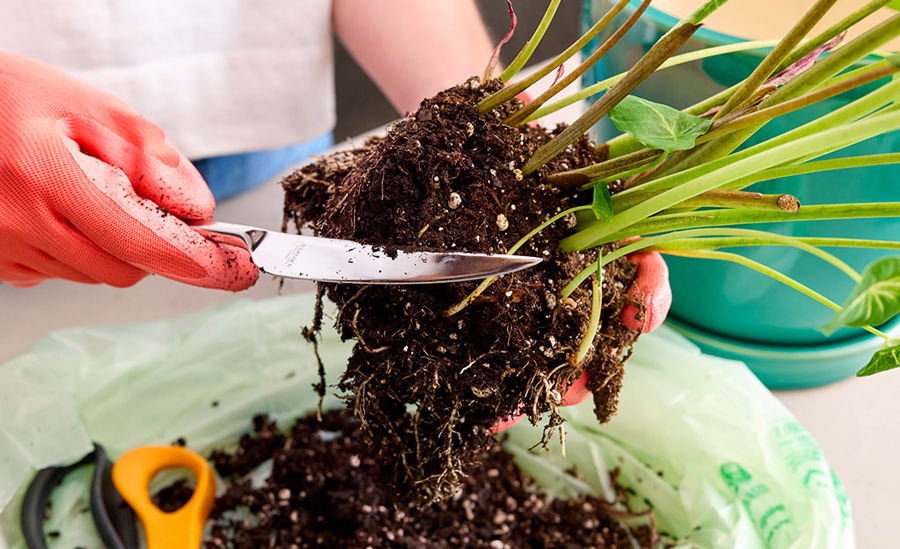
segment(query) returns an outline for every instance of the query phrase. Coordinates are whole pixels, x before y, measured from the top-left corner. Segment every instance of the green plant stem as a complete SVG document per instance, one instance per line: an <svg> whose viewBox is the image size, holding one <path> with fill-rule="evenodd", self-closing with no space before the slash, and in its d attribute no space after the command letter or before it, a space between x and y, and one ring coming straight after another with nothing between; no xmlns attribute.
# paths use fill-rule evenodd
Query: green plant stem
<svg viewBox="0 0 900 549"><path fill-rule="evenodd" d="M883 78L900 71L900 67L887 63L863 72L850 79L846 79L834 85L822 88L810 94L758 111L732 118L724 118L716 121L707 133L697 138L698 145L736 131L752 126L764 123L769 120ZM598 177L608 177L616 172L609 170L624 165L631 166L638 161L644 160L652 156L656 150L640 149L604 162L583 168L558 173L548 177L548 183L564 188L571 188L580 185L587 185ZM626 190L634 187L631 181L625 185ZM648 165L646 169L654 168L658 163Z"/></svg>
<svg viewBox="0 0 900 549"><path fill-rule="evenodd" d="M781 116L818 102L870 83L898 72L900 67L889 64L884 64L862 72L853 78L843 80L833 85L818 90L812 93L786 102L740 116L728 117L717 120L707 133L697 138L696 142L697 146L737 131L754 126L758 127L776 117ZM634 186L629 182L624 187L628 189Z"/></svg>
<svg viewBox="0 0 900 549"><path fill-rule="evenodd" d="M623 79L601 97L579 118L559 134L538 149L522 168L523 175L527 175L534 172L558 154L585 133L631 92L681 46L699 28L698 24L682 22L663 36L632 68Z"/></svg>
<svg viewBox="0 0 900 549"><path fill-rule="evenodd" d="M756 68L750 76L742 82L740 87L728 100L718 113L714 116L714 120L726 115L742 106L763 84L812 29L815 24L823 18L837 0L818 0L783 38L779 43Z"/></svg>
<svg viewBox="0 0 900 549"><path fill-rule="evenodd" d="M852 79L845 79L837 83L817 90L809 94L763 109L732 119L723 118L716 121L707 133L697 138L697 145L713 140L726 134L752 126L765 123L774 118L784 115L875 81L900 71L900 67L888 64L867 70Z"/></svg>
<svg viewBox="0 0 900 549"><path fill-rule="evenodd" d="M546 184L565 190L576 188L585 188L591 186L595 181L609 179L613 180L623 177L625 173L633 172L640 169L639 173L653 167L653 165L665 159L667 153L658 149L644 149L614 159L598 163L588 167L559 173L551 175L546 178Z"/></svg>
<svg viewBox="0 0 900 549"><path fill-rule="evenodd" d="M661 70L698 60L731 53L771 47L777 44L778 40L760 40L719 46L677 55L666 60L657 70ZM543 106L527 118L526 122L533 121L601 92L608 90L627 74L623 72L586 87L571 95ZM713 105L700 111L702 113L718 105ZM719 104L723 104L727 98L721 98ZM737 89L736 85L733 90Z"/></svg>
<svg viewBox="0 0 900 549"><path fill-rule="evenodd" d="M896 153L885 153L885 154L856 157L840 158L811 162L807 162L797 165L791 165L770 169L735 181L722 187L731 190L741 190L755 183L762 181L811 173L815 173L837 169L846 169L900 163L900 155ZM854 162L839 162L843 160L851 160ZM871 158L871 163L866 162L866 158Z"/></svg>
<svg viewBox="0 0 900 549"><path fill-rule="evenodd" d="M745 266L772 278L792 288L837 312L841 311L842 307L806 286L778 271L746 257L725 252L709 251L679 251L677 252L667 252L671 255L699 258L714 259L729 261ZM889 338L885 334L870 326L861 326L865 330L886 340Z"/></svg>
<svg viewBox="0 0 900 549"><path fill-rule="evenodd" d="M860 282L862 277L857 271L834 255L802 239L794 237L755 230L735 228L712 229L708 234L717 233L724 236L733 235L746 238L752 238L770 245L792 246L820 258L843 272L856 283ZM670 250L675 251L691 249L696 250L700 248L681 248L670 246ZM699 229L695 234L702 237L704 229ZM669 245L678 240L668 241Z"/></svg>
<svg viewBox="0 0 900 549"><path fill-rule="evenodd" d="M541 231L561 219L571 214L574 214L579 211L591 210L591 205L579 206L568 209L552 217L538 226L518 240L505 254L510 255L515 253L526 243ZM460 312L485 291L499 277L493 276L485 279L468 295L462 300L451 307L445 312L444 316L449 317L454 315Z"/></svg>
<svg viewBox="0 0 900 549"><path fill-rule="evenodd" d="M592 290L591 313L588 327L583 335L575 356L574 366L580 366L590 350L599 328L602 306L602 292L601 290L602 280L598 280L601 276L602 270L597 269L598 277L592 280Z"/></svg>
<svg viewBox="0 0 900 549"><path fill-rule="evenodd" d="M738 208L752 210L767 210L794 213L800 210L800 204L797 198L789 194L764 194L752 192L735 191L720 189L713 189L677 204L675 208Z"/></svg>
<svg viewBox="0 0 900 549"><path fill-rule="evenodd" d="M800 158L793 162L787 163L784 165L798 164L802 164L830 154L844 148L844 146L839 145L831 147L823 149L825 150L812 152L808 155ZM870 115L861 119L871 118L873 116L882 116L891 113L900 112L900 103L896 103L885 107L878 111L877 115ZM900 80L895 81L900 82ZM884 133L887 133L889 130Z"/></svg>
<svg viewBox="0 0 900 549"><path fill-rule="evenodd" d="M541 231L563 218L579 211L588 211L592 209L590 205L580 206L571 208L557 214L541 224L521 238L505 253L512 255L527 242Z"/></svg>
<svg viewBox="0 0 900 549"><path fill-rule="evenodd" d="M640 251L686 251L709 250L710 248L693 246L691 243L715 239L710 237L733 236L737 238L750 239L763 245L783 245L796 247L820 258L834 266L858 283L861 277L854 269L835 256L801 239L757 230L728 227L711 229L691 229L633 240L584 269L563 288L561 295L563 299L567 297L599 267L628 254Z"/></svg>
<svg viewBox="0 0 900 549"><path fill-rule="evenodd" d="M667 254L689 257L724 260L734 262L753 269L781 282L838 312L842 310L840 306L802 284L779 272L751 259L735 254L705 250L685 250L665 250ZM566 298L600 265L604 265L627 254L651 247L644 244L652 238L648 238L621 248L615 252L603 257L601 262L597 262L585 269L562 290L561 297ZM862 328L886 340L889 336L870 326L863 326ZM665 235L657 238L664 238L672 235ZM767 233L762 233L768 236L774 236ZM685 234L693 231L684 231Z"/></svg>
<svg viewBox="0 0 900 549"><path fill-rule="evenodd" d="M564 249L583 249L605 240L607 236L620 232L628 232L640 221L660 211L670 208L687 199L716 188L721 188L738 179L769 168L776 167L821 151L849 145L900 127L900 112L888 112L870 116L852 124L832 128L769 148L763 146L761 151L754 154L740 154L699 167L697 176L658 195L650 197L638 204L614 216L611 222L591 225L560 242ZM778 212L752 211L744 215L767 215L804 216L804 208L797 214ZM743 210L723 210L740 214ZM863 210L871 205L859 206ZM779 142L780 137L769 141ZM811 208L827 208L825 205Z"/></svg>
<svg viewBox="0 0 900 549"><path fill-rule="evenodd" d="M604 266L615 260L635 251L638 251L649 246L637 240L636 242L618 249L608 254L600 256L596 261L584 269L563 288L560 295L561 299L565 299L569 297L581 283L588 279L592 273L597 272Z"/></svg>
<svg viewBox="0 0 900 549"><path fill-rule="evenodd" d="M900 81L892 81L861 98L812 121L740 152L655 180L643 183L639 186L626 190L616 195L614 199L623 200L631 194L646 193L661 189L671 189L732 163L746 159L765 150L776 148L799 138L806 138L829 129L833 129L864 117L892 103L900 91ZM750 168L742 177L747 178L763 170ZM821 148L822 154L836 150L843 145Z"/></svg>
<svg viewBox="0 0 900 549"><path fill-rule="evenodd" d="M503 123L512 126L523 124L530 115L549 100L571 84L602 58L637 22L649 5L651 0L644 0L636 11L594 52L575 69L555 83L548 89L530 102L509 116Z"/></svg>
<svg viewBox="0 0 900 549"><path fill-rule="evenodd" d="M551 0L543 17L536 30L507 68L503 71L499 77L501 81L507 82L513 78L525 65L541 41L554 17L560 4L561 0Z"/></svg>
<svg viewBox="0 0 900 549"><path fill-rule="evenodd" d="M822 32L814 38L804 43L789 55L775 71L780 72L801 59L851 27L888 4L892 0L875 0L863 6Z"/></svg>
<svg viewBox="0 0 900 549"><path fill-rule="evenodd" d="M683 18L681 22L699 25L710 15L722 6L726 4L729 0L706 0L703 4L699 5L695 10Z"/></svg>
<svg viewBox="0 0 900 549"><path fill-rule="evenodd" d="M900 13L867 31L830 55L820 60L815 65L774 92L760 104L760 108L767 108L773 105L796 98L815 89L825 82L889 40L900 35ZM701 145L689 152L673 155L670 160L654 173L654 178L660 178L696 166L702 165L729 154L756 132L763 124L758 124L730 134L718 140ZM802 127L808 130L832 124L834 112ZM784 137L793 132L788 132Z"/></svg>
<svg viewBox="0 0 900 549"><path fill-rule="evenodd" d="M738 179L722 188L729 190L741 190L758 182L812 173L816 173L840 169L865 168L875 166L900 163L900 153L885 153L883 154L836 158L768 169ZM627 194L623 193L612 196L612 202L615 212L623 211L643 201L648 197L659 193L659 191L651 191Z"/></svg>
<svg viewBox="0 0 900 549"><path fill-rule="evenodd" d="M900 34L900 13L879 24L819 61L799 78L792 79L766 99L760 104L764 108L794 98L811 91L846 69L870 53Z"/></svg>
<svg viewBox="0 0 900 549"><path fill-rule="evenodd" d="M789 212L796 212L800 207L799 201L793 195L785 194L771 194L765 195L760 193L737 191L726 189L714 189L686 200L661 213L684 213L669 210L687 208L692 210L698 208L739 208L769 210L779 210ZM613 214L619 213L635 205L638 202L613 202ZM636 195L642 200L661 193L663 191L657 191L646 195Z"/></svg>
<svg viewBox="0 0 900 549"><path fill-rule="evenodd" d="M586 33L562 53L530 76L503 89L489 96L477 104L477 108L484 113L488 112L524 91L532 85L555 70L584 47L612 21L627 5L630 0L621 0L612 8Z"/></svg>
<svg viewBox="0 0 900 549"><path fill-rule="evenodd" d="M650 172L665 161L669 154L669 151L661 151L658 157L649 163L632 169L613 176L609 176L593 183L594 184L601 183L606 184L620 179L631 178L638 178L643 177L643 175ZM587 186L578 190L586 190Z"/></svg>
<svg viewBox="0 0 900 549"><path fill-rule="evenodd" d="M627 154L641 149L644 145L629 134L625 133L619 135L603 144L598 146L598 150L602 148L606 148L611 159L622 155ZM724 104L733 92L737 90L738 86L736 85L683 110L683 112L697 116L705 116L709 119L711 110Z"/></svg>
<svg viewBox="0 0 900 549"><path fill-rule="evenodd" d="M692 238L680 238L660 244L649 246L646 251L683 250L713 250L724 248L777 245L787 245L783 243L773 241L764 237L748 237L714 237ZM840 247L878 249L893 249L900 250L900 242L865 239L815 237L793 237L798 241L816 247ZM666 235L677 235L682 234L677 232Z"/></svg>
<svg viewBox="0 0 900 549"><path fill-rule="evenodd" d="M730 209L711 210L655 216L634 224L620 231L606 235L589 247L636 236L690 228L753 224L773 222L890 217L900 216L900 202L889 202L885 203L863 203L804 206L796 214L781 211ZM564 239L561 243L564 249L569 250L570 243Z"/></svg>
<svg viewBox="0 0 900 549"><path fill-rule="evenodd" d="M880 69L887 66L896 66L900 65L900 54L892 54L882 59L855 69L846 71L838 74L834 76L826 82L821 85L823 87L827 85L834 85L849 79L855 78L869 71Z"/></svg>
<svg viewBox="0 0 900 549"><path fill-rule="evenodd" d="M450 317L460 312L464 309L473 301L483 293L493 282L497 280L498 276L491 276L481 281L481 283L468 295L462 300L451 307L446 311L443 316Z"/></svg>
<svg viewBox="0 0 900 549"><path fill-rule="evenodd" d="M805 41L785 59L775 72L780 72L799 60L885 5L891 0L874 0L827 29L811 40ZM684 110L688 114L699 116L716 107L723 105L728 98L735 93L740 84L727 89ZM711 55L725 54L744 50L739 48L727 52L724 48L746 45L748 50L774 46L778 41L757 41L706 49L675 57L671 61L697 53L701 54L707 52ZM623 134L607 142L611 157L640 148L640 144L628 135ZM546 112L539 111L536 115L542 116L602 90L601 84L611 85L611 80L622 77L618 75L585 89L590 92L565 104L559 102L546 107ZM838 84L842 79L856 77L858 72L868 70L863 68L833 77L832 84ZM875 70L876 66L889 64L885 61L873 64L870 68ZM668 62L660 68L668 66ZM692 59L685 59L685 63Z"/></svg>
<svg viewBox="0 0 900 549"><path fill-rule="evenodd" d="M839 169L848 169L900 163L900 153L885 153L883 154L838 158L809 162L795 166L788 166L770 169L759 173L760 181Z"/></svg>

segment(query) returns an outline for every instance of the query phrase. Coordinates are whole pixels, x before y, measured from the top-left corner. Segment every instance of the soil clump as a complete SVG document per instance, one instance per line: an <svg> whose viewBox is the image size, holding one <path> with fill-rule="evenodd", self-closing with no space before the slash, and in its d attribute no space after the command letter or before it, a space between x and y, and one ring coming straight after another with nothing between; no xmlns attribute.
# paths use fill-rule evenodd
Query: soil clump
<svg viewBox="0 0 900 549"><path fill-rule="evenodd" d="M647 526L629 527L617 519L633 514L591 495L571 500L551 499L536 490L531 478L516 467L512 457L497 440L476 456L476 462L456 497L420 509L380 484L382 465L366 454L358 420L343 412L329 412L319 421L313 414L301 420L289 431L281 434L273 423L260 416L254 420L254 435L244 437L235 453L214 452L212 459L220 475L230 481L224 494L217 499L212 515L213 526L205 548L231 547L236 549L279 548L404 548L427 549L461 548L626 547L655 547L656 533ZM191 489L181 481L157 495L156 501L166 509L176 509L190 498ZM272 474L261 486L254 487L244 476L271 458Z"/></svg>
<svg viewBox="0 0 900 549"><path fill-rule="evenodd" d="M350 284L324 284L319 287L339 308L336 325L343 338L356 340L354 352L336 387L345 392L348 409L357 417L370 455L387 465L390 484L423 506L455 495L475 457L494 445L492 427L502 418L524 414L534 423L546 414L545 442L558 431L563 421L558 413L561 397L572 382L587 368L599 421L606 421L615 411L625 360L638 334L618 321L637 268L626 258L604 267L601 328L583 362L573 363L591 314L591 284L584 284L565 300L558 299L562 287L597 258L597 251L564 253L556 243L578 222L573 213L539 233L516 253L544 258L539 266L501 277L460 313L447 317L447 310L470 294L478 283L413 286L362 286ZM481 85L474 79L422 102L419 110L393 125L385 137L369 140L363 147L321 159L285 178L285 225L310 226L321 236L353 240L390 249L503 253L549 217L591 199L544 184L546 175L595 163L600 159L586 136L534 174L524 177L520 169L534 151L555 134L538 127L508 127L501 121L521 104L516 99L484 115L475 108L478 101L501 86L495 81Z"/></svg>

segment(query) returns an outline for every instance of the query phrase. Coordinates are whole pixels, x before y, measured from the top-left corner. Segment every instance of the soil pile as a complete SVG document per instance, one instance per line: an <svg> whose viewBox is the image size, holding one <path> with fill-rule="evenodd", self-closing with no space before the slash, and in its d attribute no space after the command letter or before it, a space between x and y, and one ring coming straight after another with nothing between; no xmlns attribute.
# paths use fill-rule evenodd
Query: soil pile
<svg viewBox="0 0 900 549"><path fill-rule="evenodd" d="M494 444L491 429L501 418L524 413L535 423L547 413L546 441L563 423L558 411L561 396L585 367L590 373L598 417L605 422L615 410L625 357L638 334L623 327L618 320L636 268L626 259L604 269L602 328L584 362L575 365L573 359L591 314L590 285L583 285L566 301L558 298L562 286L597 258L596 252L562 253L556 242L577 223L573 214L538 234L516 253L544 258L539 266L500 278L462 312L448 317L447 310L471 293L478 283L420 286L362 286L347 284L324 284L328 297L338 305L337 327L344 338L357 340L356 348L337 386L348 393L347 406L358 419L371 456L391 466L391 484L424 505L455 495L475 457ZM502 253L545 220L573 206L591 200L544 184L547 174L588 165L600 159L585 137L535 174L523 178L520 166L554 133L535 127L509 127L500 122L520 104L516 99L485 115L475 108L477 101L499 88L497 81L481 86L474 79L423 102L417 112L395 124L386 137L370 141L360 149L321 159L284 180L286 221L312 226L319 234L391 248Z"/></svg>
<svg viewBox="0 0 900 549"><path fill-rule="evenodd" d="M219 474L231 481L225 493L217 501L212 514L213 528L206 548L232 547L236 549L337 547L344 548L437 548L618 547L654 547L655 535L649 527L628 527L616 519L628 515L592 495L575 500L551 500L534 490L532 479L516 467L511 456L498 441L476 456L478 465L471 470L458 496L420 510L379 485L381 467L373 458L366 457L358 421L341 412L326 413L321 422L311 415L283 435L265 418L255 418L255 434L244 438L235 454L215 453L212 458ZM191 490L181 483L158 495L157 501L167 509L177 508L190 497ZM240 478L270 457L273 461L271 478L256 489Z"/></svg>

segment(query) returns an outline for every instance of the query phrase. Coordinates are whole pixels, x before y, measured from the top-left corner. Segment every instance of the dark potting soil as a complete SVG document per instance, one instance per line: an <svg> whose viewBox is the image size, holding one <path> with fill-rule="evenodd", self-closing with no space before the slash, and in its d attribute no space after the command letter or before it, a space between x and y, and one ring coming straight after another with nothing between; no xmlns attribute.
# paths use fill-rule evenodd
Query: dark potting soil
<svg viewBox="0 0 900 549"><path fill-rule="evenodd" d="M336 386L347 394L347 406L359 420L368 455L389 466L389 484L424 505L455 495L476 457L494 444L490 429L502 418L523 413L533 422L545 421L544 441L558 433L562 420L558 413L560 397L584 369L588 370L599 421L607 421L616 409L624 362L638 334L618 322L637 268L626 258L604 267L601 328L582 363L573 360L591 316L591 284L586 282L564 301L558 297L563 286L597 259L597 251L564 253L557 244L576 224L576 215L569 215L533 237L516 253L544 258L536 267L501 277L461 312L448 317L447 310L468 296L479 283L414 286L365 286L327 283L319 287L339 308L336 325L343 338L356 340L355 349ZM418 111L395 124L384 138L370 140L361 148L320 159L285 179L285 224L310 225L322 236L354 240L387 248L502 253L548 218L591 199L544 184L546 175L588 165L600 160L592 144L584 137L536 173L524 177L520 168L539 146L556 134L537 127L508 127L501 121L522 104L515 99L484 115L478 111L475 103L501 86L496 81L481 85L474 79L423 102Z"/></svg>
<svg viewBox="0 0 900 549"><path fill-rule="evenodd" d="M206 549L311 548L541 548L550 547L575 548L634 547L632 539L641 547L655 547L656 535L649 527L627 527L618 519L631 514L591 495L572 500L550 499L536 490L531 478L515 466L512 456L496 441L479 453L458 495L421 509L379 484L381 464L366 454L358 420L343 412L328 412L320 421L313 415L299 421L288 433L280 433L274 424L260 417L254 420L254 435L242 438L239 449L232 454L217 452L211 457L216 469L229 483L224 494L217 499L212 515L213 525ZM191 489L180 482L157 495L156 501L165 509L176 509L190 498ZM271 477L256 489L241 477L269 458L273 460Z"/></svg>

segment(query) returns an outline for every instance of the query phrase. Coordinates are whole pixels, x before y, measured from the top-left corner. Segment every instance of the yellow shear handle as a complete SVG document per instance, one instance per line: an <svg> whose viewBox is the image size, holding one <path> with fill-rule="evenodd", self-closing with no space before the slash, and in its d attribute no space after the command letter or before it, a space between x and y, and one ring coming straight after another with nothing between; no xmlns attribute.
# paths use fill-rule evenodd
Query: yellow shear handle
<svg viewBox="0 0 900 549"><path fill-rule="evenodd" d="M201 456L185 448L176 446L146 446L129 451L116 461L112 470L112 479L123 499L134 509L144 528L148 549L198 549L201 544L204 527L215 500L216 482L209 465ZM197 483L193 495L183 507L171 513L162 511L151 501L148 485L157 473L170 468L187 468L195 474Z"/></svg>

